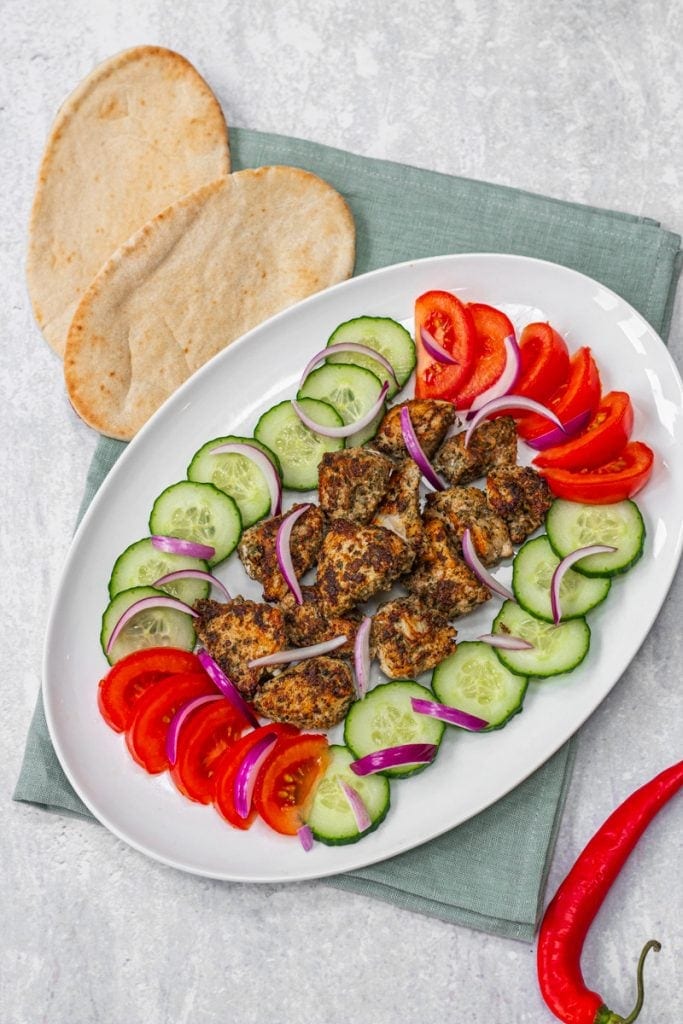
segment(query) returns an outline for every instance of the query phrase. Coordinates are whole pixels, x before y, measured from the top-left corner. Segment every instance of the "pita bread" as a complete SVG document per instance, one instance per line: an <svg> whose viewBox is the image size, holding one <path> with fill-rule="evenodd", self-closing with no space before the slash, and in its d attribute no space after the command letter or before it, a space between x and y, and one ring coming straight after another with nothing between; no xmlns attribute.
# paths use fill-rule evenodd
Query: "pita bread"
<svg viewBox="0 0 683 1024"><path fill-rule="evenodd" d="M74 91L57 114L44 154L31 216L27 276L35 317L50 345L62 356L69 324L81 296L110 254L158 212L188 193L230 171L227 130L218 102L195 68L179 54L158 47L142 46L123 52L100 65Z"/></svg>
<svg viewBox="0 0 683 1024"><path fill-rule="evenodd" d="M311 173L291 167L277 166L242 171L218 180L181 199L147 224L110 258L86 292L74 316L67 339L64 368L70 401L83 420L102 433L125 440L133 436L165 399L197 369L236 338L280 310L351 275L354 261L355 233L353 219L342 197L328 184Z"/></svg>

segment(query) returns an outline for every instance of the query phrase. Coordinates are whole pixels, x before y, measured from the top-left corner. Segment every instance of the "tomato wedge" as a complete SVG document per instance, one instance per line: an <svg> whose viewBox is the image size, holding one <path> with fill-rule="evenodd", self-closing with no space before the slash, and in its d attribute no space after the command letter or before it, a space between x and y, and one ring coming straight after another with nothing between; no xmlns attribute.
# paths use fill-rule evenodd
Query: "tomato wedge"
<svg viewBox="0 0 683 1024"><path fill-rule="evenodd" d="M457 409L468 409L476 397L497 381L503 372L506 363L505 338L515 334L513 325L504 313L486 304L471 303L466 308L471 314L474 322L476 333L474 368L469 378L453 399Z"/></svg>
<svg viewBox="0 0 683 1024"><path fill-rule="evenodd" d="M452 294L445 291L429 291L420 296L415 302L415 338L417 354L417 367L415 397L452 400L457 391L469 377L474 365L476 350L476 330L470 310ZM447 364L436 361L427 353L420 339L423 326L429 332L438 344L457 360L457 364Z"/></svg>
<svg viewBox="0 0 683 1024"><path fill-rule="evenodd" d="M548 408L554 412L565 425L577 416L587 412L592 416L598 408L601 392L601 383L598 369L590 349L585 346L576 352L570 360L569 375L565 381L546 402ZM532 414L520 417L517 421L518 432L521 437L528 440L538 438L554 428L554 424L542 416Z"/></svg>
<svg viewBox="0 0 683 1024"><path fill-rule="evenodd" d="M117 732L123 732L130 726L139 698L155 683L167 676L182 673L199 673L203 671L200 663L194 655L186 651L167 647L158 647L135 651L118 661L100 682L98 689L98 705L101 713L108 725Z"/></svg>
<svg viewBox="0 0 683 1024"><path fill-rule="evenodd" d="M601 401L595 414L584 431L562 444L548 448L534 459L534 464L539 467L572 470L586 470L604 465L617 457L622 451L629 440L633 425L633 411L629 395L623 392L609 392Z"/></svg>
<svg viewBox="0 0 683 1024"><path fill-rule="evenodd" d="M562 469L540 469L541 475L545 477L553 493L558 497L585 504L610 504L630 498L643 488L651 476L654 458L653 452L646 444L637 441L628 443L618 457L602 466L587 470L575 472Z"/></svg>
<svg viewBox="0 0 683 1024"><path fill-rule="evenodd" d="M213 777L214 781L213 801L217 810L230 824L239 829L246 830L250 828L257 815L257 811L253 803L249 814L246 819L237 814L234 796L234 786L237 775L246 757L255 745L267 736L275 738L283 736L294 736L298 734L298 729L291 725L274 723L255 729L243 736L224 752L216 763Z"/></svg>
<svg viewBox="0 0 683 1024"><path fill-rule="evenodd" d="M566 344L560 335L547 323L532 323L523 330L520 341L521 365L520 377L514 389L515 394L531 398L543 403L560 387L565 383L569 370L569 356Z"/></svg>
<svg viewBox="0 0 683 1024"><path fill-rule="evenodd" d="M257 780L253 798L254 805L265 822L278 833L294 836L300 827L307 808L314 794L316 786L324 772L329 760L328 743L324 735L304 734L292 739L284 737L278 741L272 753L264 764Z"/></svg>
<svg viewBox="0 0 683 1024"><path fill-rule="evenodd" d="M248 726L247 720L226 700L200 706L192 713L179 732L176 764L171 767L171 776L178 789L190 799L203 804L212 803L214 786L213 774L218 760L224 752L236 742Z"/></svg>
<svg viewBox="0 0 683 1024"><path fill-rule="evenodd" d="M152 774L157 774L169 768L165 747L166 736L171 719L179 708L188 701L199 696L215 694L217 690L204 671L197 673L183 673L165 677L151 685L137 702L132 720L126 733L126 742L134 760Z"/></svg>

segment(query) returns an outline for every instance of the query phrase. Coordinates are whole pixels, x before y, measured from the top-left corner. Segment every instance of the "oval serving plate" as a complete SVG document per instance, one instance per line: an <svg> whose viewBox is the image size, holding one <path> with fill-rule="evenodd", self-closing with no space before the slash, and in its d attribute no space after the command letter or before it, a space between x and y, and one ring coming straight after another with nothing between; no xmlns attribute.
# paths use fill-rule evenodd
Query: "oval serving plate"
<svg viewBox="0 0 683 1024"><path fill-rule="evenodd" d="M208 877L249 882L295 881L335 874L377 862L417 846L472 817L511 790L548 759L588 717L615 684L646 637L670 586L680 556L683 533L683 387L667 348L644 319L622 299L588 277L554 264L510 255L475 254L437 257L385 268L351 280L312 297L261 325L215 357L166 402L129 446L103 484L76 533L50 615L44 655L44 698L48 726L59 760L78 795L102 823L131 846L169 865ZM446 737L435 765L429 771L392 785L392 810L380 829L355 845L329 848L319 844L307 855L296 841L275 835L258 821L250 832L235 832L211 808L193 804L178 794L167 776L150 777L131 760L122 737L108 729L97 710L96 686L107 667L99 645L100 618L107 601L107 583L115 557L132 541L147 534L148 513L156 496L169 484L184 477L192 454L208 439L227 434L251 434L261 412L285 397L293 397L302 367L340 322L365 313L410 321L415 297L427 289L448 289L464 300L542 309L573 349L589 343L600 366L604 390L628 390L636 412L634 434L654 447L657 463L651 481L638 498L648 529L645 555L628 576L615 582L608 600L590 616L593 641L585 663L568 675L530 685L523 712L502 731L481 735L454 732ZM234 555L218 574L234 593L261 598ZM491 610L481 610L457 623L461 641L489 629L499 602L494 597ZM288 492L286 505L301 497Z"/></svg>

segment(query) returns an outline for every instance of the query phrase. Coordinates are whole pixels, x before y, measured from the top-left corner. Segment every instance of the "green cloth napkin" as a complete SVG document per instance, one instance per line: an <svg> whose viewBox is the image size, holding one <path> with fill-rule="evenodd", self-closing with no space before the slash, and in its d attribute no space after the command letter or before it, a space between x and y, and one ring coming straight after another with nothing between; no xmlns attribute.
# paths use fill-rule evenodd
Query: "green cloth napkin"
<svg viewBox="0 0 683 1024"><path fill-rule="evenodd" d="M648 219L568 203L511 189L358 156L305 141L240 129L230 130L233 169L280 163L303 167L324 177L346 197L357 225L356 274L409 259L455 252L510 252L547 259L584 272L616 291L640 311L660 334L667 335L681 259L680 238ZM401 907L499 935L531 941L542 909L543 891L571 771L573 748L572 740L512 793L464 825L414 850L377 865L333 878L325 883L382 899ZM28 735L23 765L13 798L64 813L91 816L68 784L51 745L40 697ZM91 462L79 519L125 445L102 437Z"/></svg>

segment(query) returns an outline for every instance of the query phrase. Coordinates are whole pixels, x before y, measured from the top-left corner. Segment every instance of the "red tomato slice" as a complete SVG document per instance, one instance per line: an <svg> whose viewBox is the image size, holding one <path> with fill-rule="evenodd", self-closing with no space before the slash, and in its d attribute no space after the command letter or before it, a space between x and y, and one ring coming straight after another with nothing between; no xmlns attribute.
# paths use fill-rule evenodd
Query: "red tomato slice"
<svg viewBox="0 0 683 1024"><path fill-rule="evenodd" d="M569 371L569 356L566 344L560 335L547 323L535 323L529 325L523 330L520 341L521 363L520 377L514 389L515 394L531 398L543 403L565 382Z"/></svg>
<svg viewBox="0 0 683 1024"><path fill-rule="evenodd" d="M553 493L558 497L585 504L610 504L630 498L643 488L651 476L654 458L653 452L645 443L635 441L628 444L617 458L605 465L588 470L574 472L562 469L540 469L541 475L545 477Z"/></svg>
<svg viewBox="0 0 683 1024"><path fill-rule="evenodd" d="M601 401L596 413L584 431L562 444L546 449L533 460L538 467L572 470L586 470L604 465L617 457L624 448L630 437L633 425L633 411L629 395L623 392L609 392Z"/></svg>
<svg viewBox="0 0 683 1024"><path fill-rule="evenodd" d="M253 747L265 737L296 736L299 730L293 725L272 723L256 729L240 738L222 754L215 766L214 775L214 792L213 799L216 809L230 824L239 829L246 830L250 828L257 815L257 811L253 804L247 819L240 817L235 809L234 794L234 786L237 775L244 760Z"/></svg>
<svg viewBox="0 0 683 1024"><path fill-rule="evenodd" d="M488 305L473 303L466 307L472 315L476 332L474 368L469 378L454 398L454 403L458 409L468 409L475 398L497 381L503 372L506 363L505 338L515 334L512 323L502 312Z"/></svg>
<svg viewBox="0 0 683 1024"><path fill-rule="evenodd" d="M171 719L181 706L195 697L216 694L216 688L206 674L202 673L185 673L168 676L150 686L137 702L132 720L126 734L126 742L134 760L152 774L157 774L169 768L165 747L166 736Z"/></svg>
<svg viewBox="0 0 683 1024"><path fill-rule="evenodd" d="M264 764L257 780L253 798L254 805L266 823L277 832L288 835L295 835L302 824L303 817L329 761L327 738L323 735L305 734L292 739L284 737L278 741L273 752Z"/></svg>
<svg viewBox="0 0 683 1024"><path fill-rule="evenodd" d="M415 336L417 355L417 370L415 392L415 398L451 399L469 377L473 368L476 349L476 331L473 318L468 308L449 292L441 291L429 291L420 296L415 302ZM438 343L458 361L456 365L444 364L433 359L425 350L420 340L421 327L425 327Z"/></svg>
<svg viewBox="0 0 683 1024"><path fill-rule="evenodd" d="M125 731L131 723L139 698L155 683L167 676L182 673L199 673L203 670L197 658L189 652L173 648L159 647L135 651L118 661L100 682L98 689L98 705L101 713L108 725L117 732Z"/></svg>
<svg viewBox="0 0 683 1024"><path fill-rule="evenodd" d="M601 393L601 383L598 369L589 348L585 347L578 350L570 360L569 375L565 381L545 403L554 412L565 425L575 417L587 411L593 415L598 407ZM519 417L517 424L518 434L525 439L534 439L553 429L554 425L544 417L534 414Z"/></svg>
<svg viewBox="0 0 683 1024"><path fill-rule="evenodd" d="M221 755L237 741L248 725L247 720L227 700L199 706L191 715L180 731L178 739L177 759L170 772L178 790L190 799L208 805L213 799L214 781L213 776L216 764Z"/></svg>

